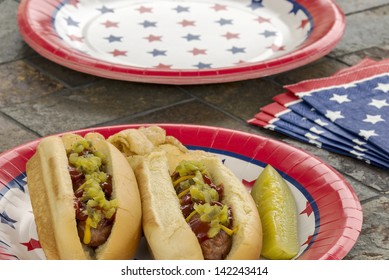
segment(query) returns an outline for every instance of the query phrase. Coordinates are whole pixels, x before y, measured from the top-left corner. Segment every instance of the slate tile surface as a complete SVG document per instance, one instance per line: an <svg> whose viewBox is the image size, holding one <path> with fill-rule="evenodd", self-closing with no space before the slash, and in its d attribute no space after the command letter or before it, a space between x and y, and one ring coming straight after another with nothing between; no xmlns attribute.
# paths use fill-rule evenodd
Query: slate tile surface
<svg viewBox="0 0 389 280"><path fill-rule="evenodd" d="M282 141L322 159L343 175L354 189L361 203L364 215L364 222L360 237L346 259L389 259L389 171L373 167L356 160L334 154L307 144L301 143L274 132L249 125L245 122L261 107L270 103L273 96L282 92L285 85L309 79L329 76L339 70L357 63L367 57L378 60L389 58L389 0L338 0L337 2L346 14L346 30L343 38L333 51L326 56L300 68L264 78L222 84L182 86L156 85L109 80L77 72L58 65L42 57L25 43L18 32L16 16L19 0L0 0L0 153L21 144L49 134L88 127L133 123L178 123L208 125L229 128L261 135Z"/></svg>

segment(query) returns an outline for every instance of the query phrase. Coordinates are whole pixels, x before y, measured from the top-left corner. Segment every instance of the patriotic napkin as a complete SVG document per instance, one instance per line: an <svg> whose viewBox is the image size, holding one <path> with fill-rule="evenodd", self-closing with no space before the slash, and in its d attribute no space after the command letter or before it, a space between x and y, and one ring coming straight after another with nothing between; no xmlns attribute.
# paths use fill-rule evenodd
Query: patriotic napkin
<svg viewBox="0 0 389 280"><path fill-rule="evenodd" d="M366 59L355 66L337 72L332 77L304 81L293 85L284 86L287 91L272 98L275 102L261 108L259 113L254 116L248 123L276 131L304 142L313 144L327 150L352 157L383 168L389 168L389 60L377 62L370 59Z"/></svg>

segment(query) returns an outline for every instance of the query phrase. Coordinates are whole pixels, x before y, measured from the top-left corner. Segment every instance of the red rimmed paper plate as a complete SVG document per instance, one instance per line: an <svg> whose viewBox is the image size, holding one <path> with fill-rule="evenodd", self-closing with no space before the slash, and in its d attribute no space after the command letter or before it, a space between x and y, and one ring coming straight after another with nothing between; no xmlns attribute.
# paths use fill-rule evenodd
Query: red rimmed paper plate
<svg viewBox="0 0 389 280"><path fill-rule="evenodd" d="M345 179L332 168L320 160L300 150L281 142L259 136L238 131L215 127L173 124L159 124L166 129L168 135L172 135L176 137L190 149L201 149L219 155L223 161L242 181L249 189L266 164L270 164L278 170L290 186L297 203L299 232L300 251L296 259L340 259L344 258L356 242L362 226L362 210L358 199L352 188ZM44 259L45 257L38 240L26 182L25 165L28 159L34 154L38 140L19 146L0 155L0 259ZM75 131L82 135L91 131L97 131L107 137L124 129L137 127L141 125L128 125L124 126L101 127ZM146 247L142 245L136 258L145 259L150 257L147 252Z"/></svg>
<svg viewBox="0 0 389 280"><path fill-rule="evenodd" d="M22 0L19 7L18 16L19 30L24 40L41 55L57 63L72 69L98 76L115 79L139 82L170 84L198 84L227 82L261 77L289 70L311 62L327 54L341 40L345 27L345 18L339 7L331 0L178 0L150 0L146 1L108 0L89 1L85 0Z"/></svg>

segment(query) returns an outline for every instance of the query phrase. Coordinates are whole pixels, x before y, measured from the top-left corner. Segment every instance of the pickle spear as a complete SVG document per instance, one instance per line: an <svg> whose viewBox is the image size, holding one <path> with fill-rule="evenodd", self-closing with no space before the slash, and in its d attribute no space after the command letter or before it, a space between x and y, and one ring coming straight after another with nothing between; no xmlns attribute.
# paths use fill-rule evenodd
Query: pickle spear
<svg viewBox="0 0 389 280"><path fill-rule="evenodd" d="M297 210L296 203L289 187L280 174L271 165L267 165L257 179L251 191L251 194L255 202L261 219L263 230L263 245L261 255L268 259L275 259L280 260L291 259L296 256L299 251L297 220Z"/></svg>

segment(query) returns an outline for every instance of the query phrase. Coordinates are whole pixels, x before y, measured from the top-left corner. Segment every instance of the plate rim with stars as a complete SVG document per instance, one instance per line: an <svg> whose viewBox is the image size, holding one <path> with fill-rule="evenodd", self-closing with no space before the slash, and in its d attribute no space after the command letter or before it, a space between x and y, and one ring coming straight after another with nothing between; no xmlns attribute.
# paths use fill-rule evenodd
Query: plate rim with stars
<svg viewBox="0 0 389 280"><path fill-rule="evenodd" d="M195 66L199 69L170 69L167 63L161 63L156 66L135 66L121 63L120 56L125 52L116 49L112 51L118 62L113 62L94 54L89 55L74 48L60 35L54 26L55 17L58 9L66 4L77 7L81 5L83 0L21 0L18 10L18 24L20 33L25 42L44 57L58 64L77 71L101 77L113 79L137 82L167 84L206 84L228 82L251 79L267 76L297 68L320 58L330 52L342 38L345 28L345 16L337 4L332 0L320 0L316 1L302 0L284 0L279 2L278 7L285 9L284 5L291 5L290 14L305 13L311 26L305 41L283 54L259 61L238 63L233 65L212 68L209 63L199 60ZM173 2L183 5L187 3L208 3L214 6L215 11L221 10L223 5L217 3L225 4L234 3L238 10L249 7L249 0L234 1L230 0L217 1L213 0L194 0L188 1L183 0ZM155 49L148 52L150 56L164 56L166 51ZM244 51L239 46L234 46L228 50L234 54ZM193 47L193 55L203 55L204 49ZM262 0L251 0L254 7L263 7ZM122 39L119 37L106 37L110 41L116 41ZM269 18L275 17L273 11L269 11ZM102 7L107 11L106 2L102 1ZM145 5L149 3L155 3L155 0L148 0ZM139 1L126 1L130 3L138 3ZM290 22L282 22L287 27ZM113 0L118 3L124 0ZM274 50L275 44L269 47ZM304 21L303 28L308 23ZM144 9L140 13L148 12ZM187 20L186 24L193 24ZM71 21L74 25L78 22ZM282 20L282 17L274 20ZM282 43L279 47L282 50ZM290 34L293 39L294 34Z"/></svg>
<svg viewBox="0 0 389 280"><path fill-rule="evenodd" d="M167 134L175 137L190 149L200 149L219 155L226 166L230 168L248 189L252 187L257 177L266 164L270 164L277 169L287 182L291 189L296 201L298 212L300 251L296 259L343 259L352 248L357 240L361 230L363 217L360 203L351 185L334 169L320 159L300 149L279 141L251 133L219 127L178 124L173 123L169 124L136 124L111 126L83 129L71 132L83 135L89 132L98 132L107 137L127 128L137 128L144 126L157 125L165 129ZM36 147L41 138L31 141L0 154L0 259L37 259L44 258L44 253L39 244L29 198L25 172L25 165L28 160L35 152ZM137 259L145 259L149 257L145 247L137 255Z"/></svg>

